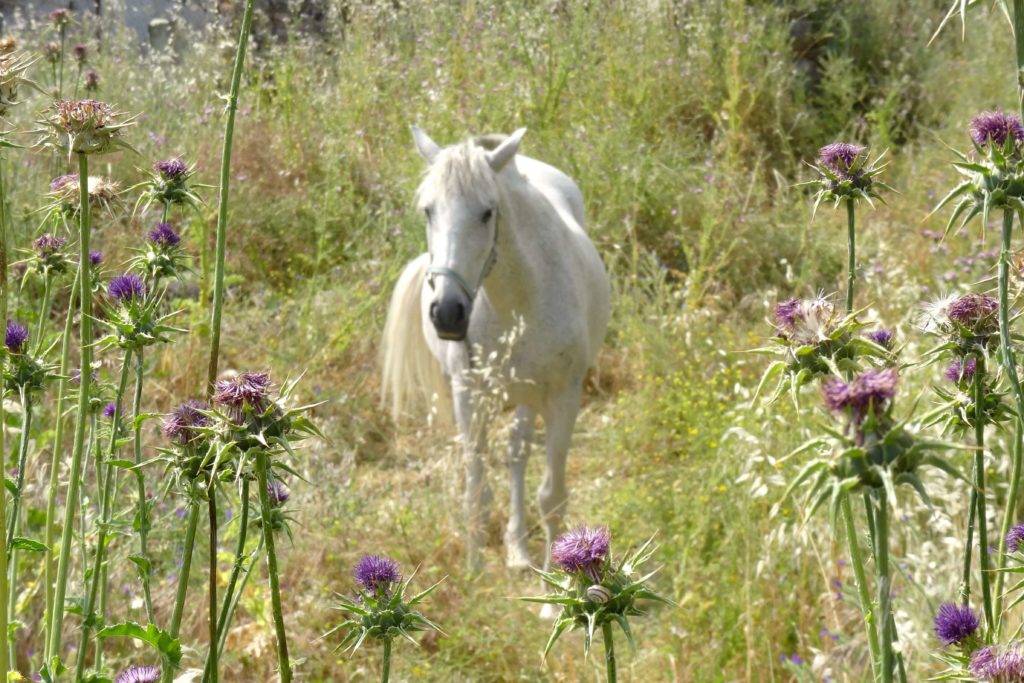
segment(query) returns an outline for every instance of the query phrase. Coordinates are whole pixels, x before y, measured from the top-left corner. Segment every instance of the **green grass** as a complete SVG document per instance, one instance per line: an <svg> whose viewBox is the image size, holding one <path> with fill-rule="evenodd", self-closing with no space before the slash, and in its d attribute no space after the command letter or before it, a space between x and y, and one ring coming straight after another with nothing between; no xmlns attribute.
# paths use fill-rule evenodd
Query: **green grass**
<svg viewBox="0 0 1024 683"><path fill-rule="evenodd" d="M944 282L957 257L980 249L973 239L954 237L936 254L921 229L942 230L943 216L922 221L953 178L941 140L963 149L968 117L982 109L1013 106L1011 46L1005 22L996 11L978 10L966 44L952 32L925 48L946 2L775 3L716 0L702 3L565 2L357 4L343 40L336 16L325 42L305 37L255 50L246 72L238 120L228 250L229 283L221 368L270 369L277 381L305 372L299 395L326 402L315 415L330 440L307 448L300 469L310 483L293 482L295 543L281 546L283 597L296 669L309 681L373 680L379 651L370 646L348 661L317 637L335 622L330 591L351 592L351 567L363 552L392 553L423 585L450 576L425 609L449 635L396 646L395 678L403 681L601 681L601 657L584 662L580 636L564 637L544 664L540 657L549 624L513 597L538 591L537 579L504 570L504 431L497 431L489 463L498 497L482 574L464 574L459 458L451 436L414 425L398 431L378 405L376 351L388 295L403 263L424 249L423 227L411 200L422 169L408 127L420 124L439 142L527 125L524 151L577 177L587 200L589 228L613 275L614 312L606 346L588 388L570 462L570 520L608 524L622 550L657 533L658 588L680 605L636 620L637 652L619 654L624 681L792 681L779 658L797 653L841 681L863 681L867 650L852 595L837 601L832 580L848 581L842 540L781 497L785 481L799 466L783 458L812 423L787 404L763 411L747 405L762 361L741 351L758 345L775 299L841 288L845 254L843 219L823 206L812 224L808 199L792 187L819 146L842 137L890 150L894 160L886 180L901 191L885 207L860 213L860 301L914 344L913 313L920 300L989 274L984 264ZM141 154L115 156L103 171L128 186L156 159L182 154L208 183L216 179L222 104L231 59L218 43L233 33L198 35L180 61L141 59L127 34L107 25L104 53L93 59L103 81L99 97L144 116L129 137ZM955 568L959 550L943 551L944 538L962 536L961 489L932 481L943 492L949 527L914 509L896 531L895 556L919 582L898 584L916 681L930 673L930 610L956 586L926 563ZM274 648L266 578L262 573L250 583L226 652L224 680L263 680L271 675ZM191 302L184 316L193 333L154 362L159 385L146 409L164 410L193 393L205 374L205 305ZM55 170L44 154L12 154L17 246L26 247L38 224L37 207ZM161 508L152 537L158 580L174 572L180 523L172 493ZM122 213L97 225L97 238L115 265L149 228ZM201 289L201 237L213 234L215 205L182 225L196 257L196 289ZM182 640L202 653L205 625L200 609L186 611ZM157 618L168 618L174 583L154 584ZM229 525L219 551L226 581L235 530ZM543 534L531 509L531 552L539 559ZM42 99L19 110L14 126L25 130ZM539 482L543 458L535 450L527 475L531 489ZM190 596L203 603L205 573L195 570ZM51 38L44 33L15 36L30 50ZM138 617L138 607L118 596L113 612ZM29 528L42 498L29 492ZM131 543L119 542L111 551L122 564ZM204 568L207 549L200 542L193 566Z"/></svg>

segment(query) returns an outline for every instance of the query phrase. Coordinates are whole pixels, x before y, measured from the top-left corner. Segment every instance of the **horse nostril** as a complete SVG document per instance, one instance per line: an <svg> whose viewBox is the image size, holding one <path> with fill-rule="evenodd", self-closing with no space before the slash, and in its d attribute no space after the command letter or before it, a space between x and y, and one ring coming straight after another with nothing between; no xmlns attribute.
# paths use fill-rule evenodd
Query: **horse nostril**
<svg viewBox="0 0 1024 683"><path fill-rule="evenodd" d="M459 303L456 306L456 314L455 318L458 323L464 322L465 316L465 308L463 304Z"/></svg>
<svg viewBox="0 0 1024 683"><path fill-rule="evenodd" d="M438 306L438 302L431 302L429 309L429 315L431 320L436 322L437 318Z"/></svg>

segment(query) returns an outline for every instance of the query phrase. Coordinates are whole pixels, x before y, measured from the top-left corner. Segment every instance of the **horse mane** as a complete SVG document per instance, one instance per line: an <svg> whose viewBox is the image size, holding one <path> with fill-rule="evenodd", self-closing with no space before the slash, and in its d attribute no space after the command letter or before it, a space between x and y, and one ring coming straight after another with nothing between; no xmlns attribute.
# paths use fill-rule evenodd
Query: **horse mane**
<svg viewBox="0 0 1024 683"><path fill-rule="evenodd" d="M461 143L442 149L428 169L425 176L416 193L418 205L422 206L433 201L445 201L447 197L456 196L463 198L474 197L483 205L492 205L498 200L498 192L494 173L487 161L486 152L496 148L509 136L502 134L487 134L471 138Z"/></svg>

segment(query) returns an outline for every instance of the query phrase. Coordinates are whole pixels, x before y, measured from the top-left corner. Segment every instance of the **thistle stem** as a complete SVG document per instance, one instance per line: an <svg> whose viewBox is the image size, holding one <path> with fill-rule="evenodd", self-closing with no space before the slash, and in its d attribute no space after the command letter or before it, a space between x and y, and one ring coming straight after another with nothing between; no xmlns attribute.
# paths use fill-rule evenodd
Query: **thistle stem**
<svg viewBox="0 0 1024 683"><path fill-rule="evenodd" d="M235 559L226 589L223 596L223 603L218 621L217 632L217 638L211 643L216 643L217 651L214 661L219 660L221 649L221 639L227 628L230 611L234 596L235 587L245 559L245 554L244 550L247 537L247 533L249 510L249 478L243 478L240 496L241 511L239 518L239 531L236 548ZM209 658L205 669L209 672L210 664Z"/></svg>
<svg viewBox="0 0 1024 683"><path fill-rule="evenodd" d="M261 506L262 529L271 589L272 608L277 639L280 683L290 683L292 679L280 594L280 588L276 555L271 516L271 506L268 489L269 455L262 449L258 449L256 456L256 470Z"/></svg>
<svg viewBox="0 0 1024 683"><path fill-rule="evenodd" d="M1001 631L1002 626L1003 596L1003 590L1007 557L1007 543L1006 538L1013 524L1017 504L1018 484L1021 474L1022 452L1022 441L1024 441L1024 424L1018 418L1016 425L1011 474L1008 493L999 541L998 558L996 577L994 614L997 620L997 636Z"/></svg>
<svg viewBox="0 0 1024 683"><path fill-rule="evenodd" d="M113 498L113 483L116 477L112 465L108 464L100 500L101 517L98 527L95 554L84 612L84 617L75 672L75 682L79 683L84 679L86 655L93 628L97 621L94 611L105 564L105 556L107 541L107 532L112 518ZM111 431L107 447L108 459L112 459L116 451L118 432L131 358L131 352L126 351L122 364L117 392L115 399L115 408L111 420ZM102 625L105 615L100 613L98 621ZM88 415L81 415L81 420L85 420ZM83 373L83 384L87 373ZM67 507L75 507L69 503Z"/></svg>
<svg viewBox="0 0 1024 683"><path fill-rule="evenodd" d="M989 633L993 632L994 623L992 610L991 581L988 552L985 477L984 463L985 423L983 412L985 397L985 376L984 355L979 352L976 356L976 367L973 379L975 407L975 439L976 443L975 460L975 485L977 505L977 517L979 564L981 572L981 583L985 617Z"/></svg>
<svg viewBox="0 0 1024 683"><path fill-rule="evenodd" d="M8 240L6 201L4 178L6 158L0 155L0 322L6 323L8 308L8 273L7 269L8 251ZM6 552L0 552L0 616L0 634L8 634L8 623L6 607L9 593L12 589L7 582L8 566ZM4 459L6 451L4 429L5 419L3 401L0 399L0 463ZM5 529L7 524L6 485L0 492L0 529ZM5 679L13 662L9 661L7 648L0 647L0 673ZM0 378L6 374L7 359L6 354L0 354ZM6 476L0 471L0 481Z"/></svg>
<svg viewBox="0 0 1024 683"><path fill-rule="evenodd" d="M44 288L43 297L40 305L39 316L37 323L37 327L35 348L37 356L44 347L44 341L43 337L45 328L45 322L48 316L51 304L52 288L52 277L47 267L44 277Z"/></svg>
<svg viewBox="0 0 1024 683"><path fill-rule="evenodd" d="M894 674L894 653L892 645L895 638L895 630L891 610L891 592L889 567L888 540L889 522L887 493L883 490L877 494L878 508L876 519L877 545L877 554L876 558L878 601L882 634L881 673L882 683L892 683Z"/></svg>
<svg viewBox="0 0 1024 683"><path fill-rule="evenodd" d="M256 564L263 549L263 539L261 534L258 538L257 548L253 551L247 568L242 576L241 581L237 591L232 594L231 602L226 612L222 617L219 627L220 631L218 635L218 657L223 657L223 653L229 631L229 627L231 623L239 601L244 592L248 582L251 577Z"/></svg>
<svg viewBox="0 0 1024 683"><path fill-rule="evenodd" d="M964 554L960 594L961 603L965 606L969 605L971 590L970 579L974 545L974 531L977 515L977 503L978 491L975 485L971 488Z"/></svg>
<svg viewBox="0 0 1024 683"><path fill-rule="evenodd" d="M605 659L608 683L615 683L617 679L616 658L615 654L612 628L612 624L606 621L602 626L602 630L605 652Z"/></svg>
<svg viewBox="0 0 1024 683"><path fill-rule="evenodd" d="M1015 40L1015 47L1017 70L1017 81L1019 105L1020 112L1024 117L1024 0L1014 0L1013 5L1014 10L1013 25Z"/></svg>
<svg viewBox="0 0 1024 683"><path fill-rule="evenodd" d="M23 409L23 415L19 445L19 468L6 537L6 551L8 555L8 568L10 576L8 582L10 590L6 607L10 624L16 619L17 597L18 551L11 545L20 526L20 506L24 485L32 412L32 400L24 385L18 388ZM16 663L16 640L8 639L9 658L12 663Z"/></svg>
<svg viewBox="0 0 1024 683"><path fill-rule="evenodd" d="M208 621L209 647L206 667L208 676L204 678L205 683L216 683L218 679L218 658L217 645L218 621L217 588L217 519L216 486L211 477L208 488L209 546L209 570L208 574L209 590Z"/></svg>
<svg viewBox="0 0 1024 683"><path fill-rule="evenodd" d="M873 612L873 605L868 588L867 581L852 510L848 494L842 494L842 508L852 565L857 583L858 595L863 611L871 661L872 675L872 681L877 680L877 674L879 666L879 646L875 620Z"/></svg>
<svg viewBox="0 0 1024 683"><path fill-rule="evenodd" d="M140 417L142 413L142 394L144 379L144 355L142 347L134 351L136 361L135 368L136 380L133 407L133 422L134 432L133 449L136 466L135 473L138 497L137 506L137 513L139 528L140 555L148 566L149 561L148 548L149 517L144 474L139 466L142 462L142 427ZM150 623L154 623L155 619L153 610L150 583L150 569L140 569L147 617Z"/></svg>
<svg viewBox="0 0 1024 683"><path fill-rule="evenodd" d="M856 272L856 242L855 219L855 206L853 200L848 198L846 201L848 232L848 269L846 303L846 313L852 313L854 305L854 296Z"/></svg>
<svg viewBox="0 0 1024 683"><path fill-rule="evenodd" d="M200 515L198 502L194 498L194 491L190 497L188 509L188 518L181 571L179 575L174 608L173 610L170 631L171 638L177 638L179 634L184 604L187 591L198 520ZM172 683L174 670L166 660L163 664L162 677L162 683Z"/></svg>
<svg viewBox="0 0 1024 683"><path fill-rule="evenodd" d="M66 590L71 558L71 543L73 535L76 507L72 502L78 499L83 447L88 413L91 378L92 344L92 290L89 254L90 224L90 208L87 182L80 182L79 227L80 234L79 243L80 356L82 369L73 448L61 543L53 605L54 617L51 626L47 656L48 660L60 652ZM79 178L88 178L88 155L78 153Z"/></svg>
<svg viewBox="0 0 1024 683"><path fill-rule="evenodd" d="M217 377L221 326L221 316L224 294L224 279L230 171L232 143L241 77L252 19L254 0L246 0L241 29L235 57L230 90L227 105L227 116L221 162L215 264L214 289L210 327L211 331L207 385L211 389Z"/></svg>
<svg viewBox="0 0 1024 683"><path fill-rule="evenodd" d="M391 656L392 643L391 639L385 639L383 642L383 653L382 666L381 683L388 683L390 674Z"/></svg>
<svg viewBox="0 0 1024 683"><path fill-rule="evenodd" d="M61 458L64 446L64 429L66 420L64 414L64 399L67 389L67 379L70 363L71 336L73 328L74 313L81 275L77 272L69 298L68 308L61 345L60 375L57 386L56 407L54 417L56 424L51 456L50 473L46 513L45 543L48 548L44 558L45 606L45 623L44 639L52 632L54 608L54 573L56 568L54 555L56 504ZM83 368L81 372L92 372L87 368ZM100 472L98 468L96 475L99 482Z"/></svg>

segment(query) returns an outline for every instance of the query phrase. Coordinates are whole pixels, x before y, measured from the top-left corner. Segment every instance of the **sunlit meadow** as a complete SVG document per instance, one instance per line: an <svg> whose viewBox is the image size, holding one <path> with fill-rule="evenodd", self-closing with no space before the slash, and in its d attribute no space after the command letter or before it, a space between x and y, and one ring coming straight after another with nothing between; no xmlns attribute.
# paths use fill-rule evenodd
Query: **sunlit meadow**
<svg viewBox="0 0 1024 683"><path fill-rule="evenodd" d="M240 69L233 126L228 115L245 3L211 3L208 26L178 21L168 50L152 50L124 25L125 2L106 1L100 18L87 11L16 18L1 46L2 224L6 231L4 455L10 670L55 681L251 680L402 681L604 681L610 673L600 626L588 637L585 611L616 601L598 585L631 575L630 558L645 558L636 606L623 604L635 649L614 619L616 675L624 681L819 681L922 680L951 671L995 681L994 664L964 660L990 642L1006 660L1023 616L1017 574L980 571L979 538L986 538L988 567L1019 565L1023 500L1009 509L1016 403L1000 349L998 267L1006 192L962 229L944 232L960 198L935 209L982 157L1005 172L1017 135L972 137L971 120L981 112L1018 112L1013 31L1000 3L974 2L962 26L957 12L932 42L950 0L627 2L419 2L298 3L272 18L258 2ZM569 528L595 535L599 569L577 559L546 576L505 568L506 432L512 416L498 411L488 463L496 498L479 572L467 572L460 450L450 430L428 426L427 414L396 425L380 402L378 347L390 294L403 265L425 249L424 224L412 197L424 171L408 129L415 123L442 143L526 126L523 152L567 171L583 189L590 231L612 279L612 319L596 370L589 374L569 461ZM908 465L891 491L847 477L849 517L840 494L815 507L814 480L791 486L808 463L898 430L942 462ZM834 368L824 361L799 378L781 369L758 390L771 347L784 360L813 312L776 304L827 296L837 339L856 339L883 326L895 334L856 343ZM887 524L886 590L867 512L884 501ZM885 373L864 407L851 398L858 373L898 366L898 383ZM1021 286L1017 239L1010 244L1005 290L1011 329ZM554 591L568 611L562 632L532 601ZM862 161L825 155L819 149L838 140L869 150ZM530 553L538 564L544 553L540 514L530 507ZM529 492L541 481L543 455L536 446L526 474ZM987 299L957 319L951 301L976 293ZM881 672L885 633L896 638L890 679ZM404 634L378 628L401 602ZM872 191L843 195L844 172L855 190L868 170ZM861 586L847 531L853 529L865 578ZM224 228L222 285L218 287L218 227ZM985 405L981 452L973 405ZM232 129L230 166L222 163L227 129ZM56 106L86 98L112 106ZM853 279L847 237L856 231ZM867 629L861 608L879 602ZM844 319L852 281L855 318ZM964 584L965 546L974 551Z"/></svg>

